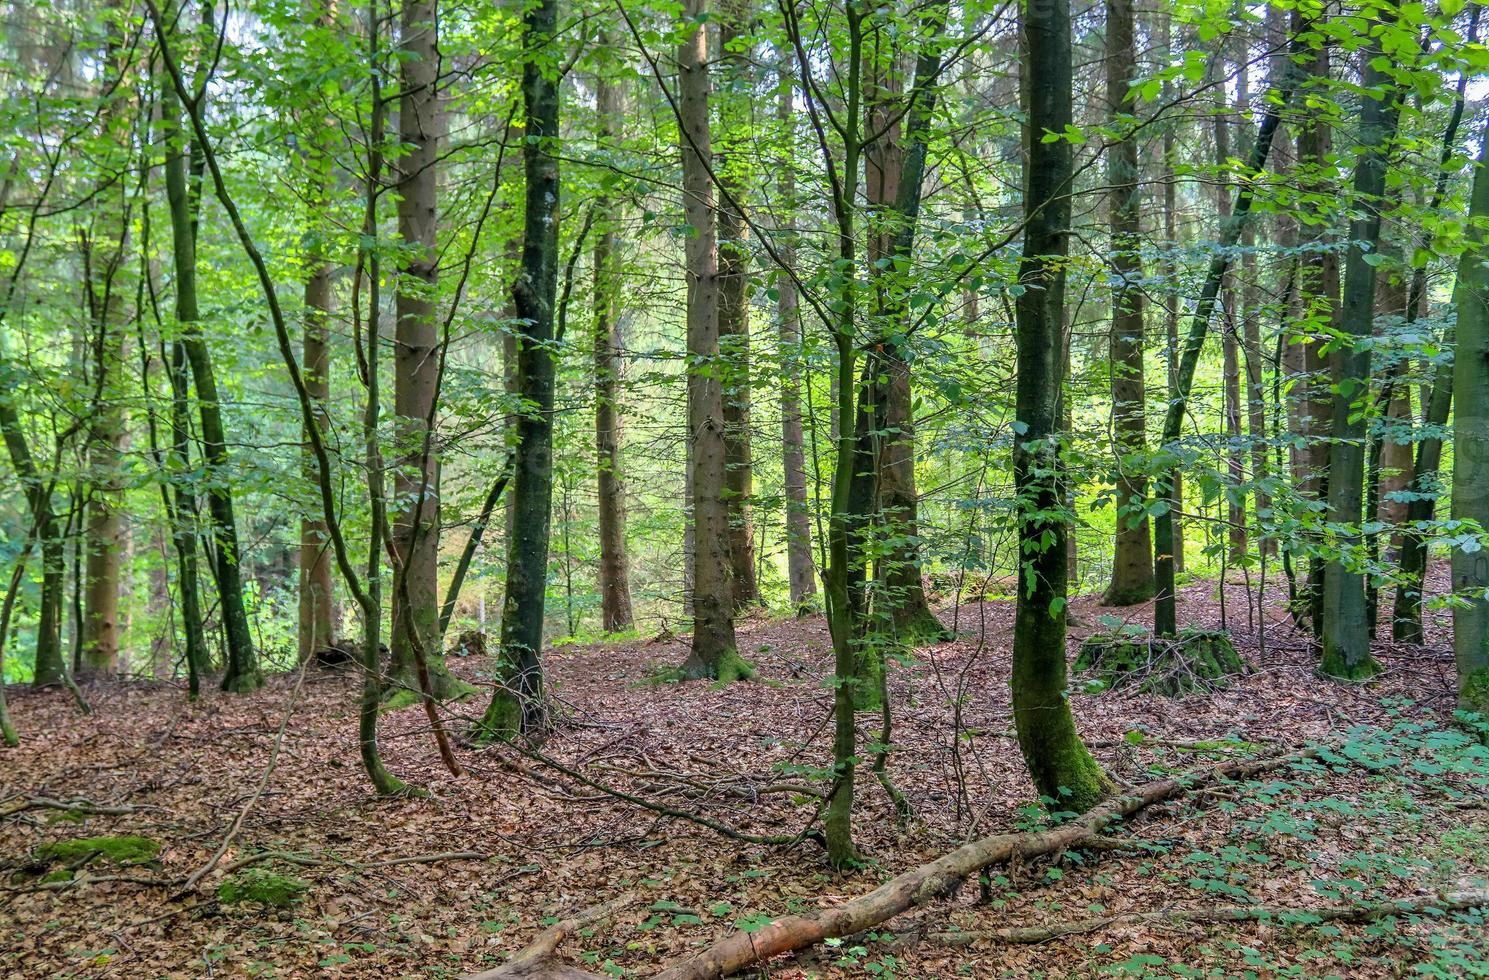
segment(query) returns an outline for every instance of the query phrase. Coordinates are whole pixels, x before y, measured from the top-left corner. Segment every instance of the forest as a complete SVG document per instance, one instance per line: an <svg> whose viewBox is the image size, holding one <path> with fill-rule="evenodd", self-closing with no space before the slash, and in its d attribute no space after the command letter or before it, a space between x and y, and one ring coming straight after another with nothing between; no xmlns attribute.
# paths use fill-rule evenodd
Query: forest
<svg viewBox="0 0 1489 980"><path fill-rule="evenodd" d="M1489 977L1489 24L1474 0L0 0L0 975L17 977L920 978L979 977Z"/></svg>

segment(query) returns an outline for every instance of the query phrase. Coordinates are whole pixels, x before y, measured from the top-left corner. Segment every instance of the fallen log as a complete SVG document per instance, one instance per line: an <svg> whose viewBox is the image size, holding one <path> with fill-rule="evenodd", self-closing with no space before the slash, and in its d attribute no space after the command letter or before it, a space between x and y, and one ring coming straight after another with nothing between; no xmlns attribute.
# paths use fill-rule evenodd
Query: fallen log
<svg viewBox="0 0 1489 980"><path fill-rule="evenodd" d="M635 892L627 892L613 899L586 909L545 929L529 945L514 953L500 966L480 973L464 975L461 980L594 980L596 975L573 968L557 960L554 955L557 948L563 941L585 927L608 919L636 901Z"/></svg>
<svg viewBox="0 0 1489 980"><path fill-rule="evenodd" d="M939 945L963 946L986 940L1010 944L1037 944L1069 936L1089 934L1117 925L1130 924L1180 925L1238 922L1264 922L1305 927L1331 922L1364 923L1399 915L1430 915L1489 906L1489 890L1421 899L1393 901L1370 905L1320 907L1237 906L1202 909L1177 909L1131 912L1044 925L975 930L932 932L926 937Z"/></svg>
<svg viewBox="0 0 1489 980"><path fill-rule="evenodd" d="M852 935L874 927L910 909L955 893L964 881L990 865L1057 853L1098 837L1105 828L1156 803L1218 781L1247 777L1317 755L1318 749L1226 762L1200 772L1149 782L1067 823L1044 831L1000 835L971 842L935 860L900 875L871 892L840 906L808 915L786 916L751 932L739 931L658 973L655 980L716 980L754 964L831 939Z"/></svg>

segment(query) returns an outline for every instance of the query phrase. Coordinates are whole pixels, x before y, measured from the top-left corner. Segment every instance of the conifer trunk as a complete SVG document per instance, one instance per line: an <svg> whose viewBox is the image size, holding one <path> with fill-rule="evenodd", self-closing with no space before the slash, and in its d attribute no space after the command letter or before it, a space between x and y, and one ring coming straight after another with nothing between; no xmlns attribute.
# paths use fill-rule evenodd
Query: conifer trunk
<svg viewBox="0 0 1489 980"><path fill-rule="evenodd" d="M728 465L723 386L716 364L720 351L719 308L719 261L713 186L709 173L713 160L709 111L710 91L706 0L687 0L684 10L686 20L699 26L679 44L678 56L678 88L683 169L683 209L689 232L684 245L687 283L688 437L691 450L691 493L693 540L691 591L693 626L690 654L681 668L686 677L734 680L749 673L737 651L733 620L734 600L730 553L730 507L726 496Z"/></svg>
<svg viewBox="0 0 1489 980"><path fill-rule="evenodd" d="M617 203L604 195L595 204L602 223L593 248L593 364L597 474L597 500L600 559L598 576L604 630L614 632L630 629L633 619L628 570L625 493L620 451L621 415L619 408L619 382L622 364L618 301L621 282L615 230L608 217ZM602 73L595 83L599 145L610 150L623 109L620 90L608 76Z"/></svg>
<svg viewBox="0 0 1489 980"><path fill-rule="evenodd" d="M1102 599L1103 605L1126 606L1144 602L1153 596L1154 585L1150 528L1146 504L1146 434L1143 291L1137 285L1144 275L1140 256L1141 200L1138 184L1138 140L1130 135L1119 138L1107 152L1107 182L1110 188L1110 230L1114 279L1110 336L1112 415L1117 476L1117 512L1112 577ZM1135 74L1135 32L1132 0L1106 0L1106 102L1118 132L1122 132L1136 112L1136 95L1130 90Z"/></svg>

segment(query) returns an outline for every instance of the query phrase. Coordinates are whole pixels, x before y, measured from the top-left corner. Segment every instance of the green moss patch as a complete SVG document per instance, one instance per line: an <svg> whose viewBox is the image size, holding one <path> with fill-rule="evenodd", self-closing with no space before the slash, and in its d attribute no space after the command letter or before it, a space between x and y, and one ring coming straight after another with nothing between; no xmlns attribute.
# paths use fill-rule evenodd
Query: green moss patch
<svg viewBox="0 0 1489 980"><path fill-rule="evenodd" d="M153 839L141 836L116 836L73 839L45 844L38 848L37 853L40 858L76 866L96 858L118 865L146 864L155 859L161 848L161 844Z"/></svg>
<svg viewBox="0 0 1489 980"><path fill-rule="evenodd" d="M235 904L245 902L254 902L281 908L293 905L309 890L310 885L303 880L292 876L281 875L265 869L250 867L235 873L226 878L218 888L218 900L225 904Z"/></svg>
<svg viewBox="0 0 1489 980"><path fill-rule="evenodd" d="M1092 636L1083 643L1074 665L1075 671L1087 675L1087 690L1101 690L1136 686L1139 691L1176 697L1223 687L1231 678L1245 674L1250 670L1225 632L1186 627L1175 637L1153 637L1126 630Z"/></svg>

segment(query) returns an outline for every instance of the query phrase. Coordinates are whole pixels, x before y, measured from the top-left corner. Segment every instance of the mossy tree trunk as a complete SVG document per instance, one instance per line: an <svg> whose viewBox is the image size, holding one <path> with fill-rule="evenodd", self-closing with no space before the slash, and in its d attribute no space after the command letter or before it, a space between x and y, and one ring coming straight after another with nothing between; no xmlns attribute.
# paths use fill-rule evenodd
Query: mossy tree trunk
<svg viewBox="0 0 1489 980"><path fill-rule="evenodd" d="M525 204L521 266L513 291L514 308L520 325L517 355L517 386L528 407L517 420L513 488L513 528L508 544L507 585L501 629L501 681L480 724L488 734L505 739L541 731L549 723L541 660L553 485L552 424L555 373L554 320L557 284L560 175L558 156L560 97L548 50L557 29L558 0L541 0L524 12L523 98L528 128L524 145Z"/></svg>
<svg viewBox="0 0 1489 980"><path fill-rule="evenodd" d="M1067 699L1066 625L1067 535L1061 454L1060 396L1063 371L1064 260L1067 254L1071 212L1072 148L1066 140L1044 141L1046 133L1064 133L1072 121L1072 42L1069 0L1053 0L1026 6L1023 16L1026 50L1025 105L1027 125L1025 188L1025 237L1018 281L1024 288L1016 302L1017 375L1014 473L1019 519L1020 570L1013 640L1012 706L1019 744L1037 790L1059 809L1088 810L1107 795L1113 787L1079 737Z"/></svg>
<svg viewBox="0 0 1489 980"><path fill-rule="evenodd" d="M1489 481L1489 263L1484 222L1489 219L1489 130L1473 178L1467 247L1459 263L1455 297L1457 308L1457 344L1454 360L1453 392L1456 396L1452 506L1452 519L1473 522L1489 530L1489 496L1483 489ZM1460 709L1489 719L1489 552L1482 548L1470 551L1458 546L1451 554L1453 587L1462 604L1454 609L1454 644Z"/></svg>
<svg viewBox="0 0 1489 980"><path fill-rule="evenodd" d="M199 581L197 521L199 517L197 498L190 480L190 389L189 362L184 341L178 336L170 343L169 377L171 388L172 467L176 470L171 487L174 549L177 557L178 577L177 587L188 672L189 697L196 698L200 692L200 678L208 671L209 659L203 625ZM161 105L165 158L164 170L171 221L176 320L178 329L199 319L197 282L196 235L199 190L192 187L188 178L188 154L184 135L180 130L180 105L168 80L163 86Z"/></svg>
<svg viewBox="0 0 1489 980"><path fill-rule="evenodd" d="M1376 33L1363 52L1360 151L1353 178L1355 218L1351 221L1341 309L1341 332L1346 336L1338 354L1329 467L1328 518L1338 529L1338 554L1324 565L1321 669L1328 675L1357 680L1374 675L1380 669L1372 657L1364 578L1359 553L1363 507L1366 432L1371 385L1373 330L1377 275L1375 250L1379 239L1390 148L1399 118L1399 96L1389 74L1377 62L1384 56ZM1388 14L1381 14L1379 27L1387 27Z"/></svg>

